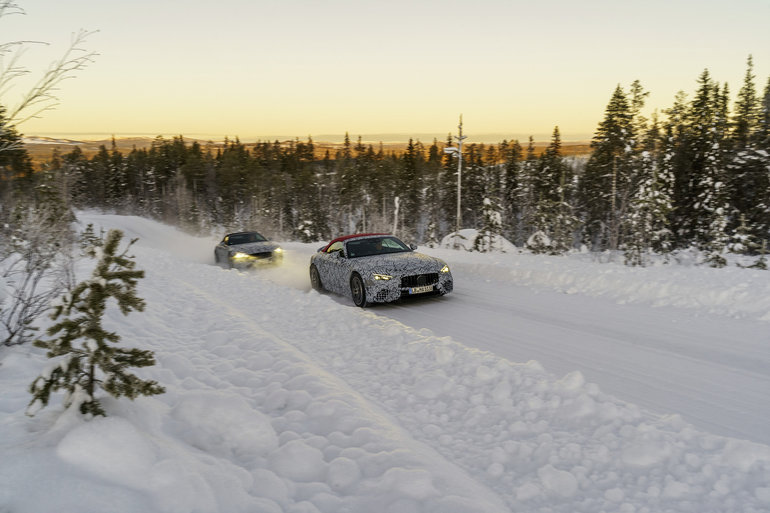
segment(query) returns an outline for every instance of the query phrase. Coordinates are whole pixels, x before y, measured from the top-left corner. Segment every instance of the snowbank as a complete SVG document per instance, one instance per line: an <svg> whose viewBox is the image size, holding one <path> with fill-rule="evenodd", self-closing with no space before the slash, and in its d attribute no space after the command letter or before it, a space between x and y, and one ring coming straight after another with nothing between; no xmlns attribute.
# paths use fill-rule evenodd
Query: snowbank
<svg viewBox="0 0 770 513"><path fill-rule="evenodd" d="M770 272L742 267L736 264L749 265L750 260L734 255L730 256L731 266L717 269L697 264L699 257L684 251L672 257L669 264L658 258L648 267L631 267L624 265L622 253L614 254L572 253L562 256L538 255L519 249L504 239L498 239L496 252L479 254L471 251L478 231L470 229L460 230L461 237L446 236L442 241L441 248L429 251L480 277L545 290L550 290L571 294L608 297L623 303L645 304L657 307L675 307L697 309L713 314L770 321ZM453 250L455 242L462 251Z"/></svg>

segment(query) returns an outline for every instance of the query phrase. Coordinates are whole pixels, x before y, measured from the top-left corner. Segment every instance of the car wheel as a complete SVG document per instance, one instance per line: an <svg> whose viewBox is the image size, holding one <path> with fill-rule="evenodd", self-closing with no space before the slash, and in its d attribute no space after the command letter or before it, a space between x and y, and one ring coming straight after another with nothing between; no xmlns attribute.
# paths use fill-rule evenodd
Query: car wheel
<svg viewBox="0 0 770 513"><path fill-rule="evenodd" d="M364 285L360 275L354 274L351 279L350 283L352 298L355 305L361 307L365 307L367 303L366 298L366 293Z"/></svg>
<svg viewBox="0 0 770 513"><path fill-rule="evenodd" d="M312 288L317 291L322 292L323 288L318 271L315 265L310 265L310 279Z"/></svg>

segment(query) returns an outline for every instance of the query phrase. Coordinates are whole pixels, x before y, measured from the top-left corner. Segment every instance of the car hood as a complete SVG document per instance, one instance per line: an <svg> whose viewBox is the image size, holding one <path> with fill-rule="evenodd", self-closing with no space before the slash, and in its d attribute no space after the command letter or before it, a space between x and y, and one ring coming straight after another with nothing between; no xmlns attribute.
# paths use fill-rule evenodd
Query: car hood
<svg viewBox="0 0 770 513"><path fill-rule="evenodd" d="M249 254L260 253L272 251L279 247L279 244L271 241L263 241L251 243L228 246L229 253L241 252Z"/></svg>
<svg viewBox="0 0 770 513"><path fill-rule="evenodd" d="M356 258L352 259L353 265L361 271L373 273L378 273L396 275L406 275L438 272L445 264L443 260L420 253L410 252L382 255L375 255Z"/></svg>

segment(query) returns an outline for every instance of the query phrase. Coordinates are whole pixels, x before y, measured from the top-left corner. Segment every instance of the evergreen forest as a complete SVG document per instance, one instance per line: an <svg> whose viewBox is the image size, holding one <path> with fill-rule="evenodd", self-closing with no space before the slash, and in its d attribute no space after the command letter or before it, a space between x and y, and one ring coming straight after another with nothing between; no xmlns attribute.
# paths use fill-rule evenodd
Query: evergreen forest
<svg viewBox="0 0 770 513"><path fill-rule="evenodd" d="M565 157L558 126L544 151L536 153L533 141L504 140L496 144L464 144L462 148L461 226L484 234L486 243L476 244L476 249L486 251L497 236L534 251L558 254L583 247L593 251L622 251L628 265L645 265L650 255L695 248L702 252L705 262L716 267L725 265L726 252L762 255L770 238L770 79L762 91L757 85L750 56L742 85L731 102L729 87L714 80L708 70L702 71L691 94L679 93L671 107L644 117L647 93L639 81L614 89L591 142L591 153L584 157ZM114 144L88 157L77 147L65 154L55 152L42 166L34 167L14 126L8 126L0 105L0 215L7 227L20 206L51 209L55 202L57 212L94 208L152 218L201 234L253 229L278 240L320 241L351 232L393 232L407 241L433 245L454 231L457 223L458 155L444 150L456 145L450 133L445 141L409 140L405 151L392 151L345 136L344 144L332 151L320 151L311 139L243 144L237 138L220 145L157 137L149 148L135 148L124 155Z"/></svg>

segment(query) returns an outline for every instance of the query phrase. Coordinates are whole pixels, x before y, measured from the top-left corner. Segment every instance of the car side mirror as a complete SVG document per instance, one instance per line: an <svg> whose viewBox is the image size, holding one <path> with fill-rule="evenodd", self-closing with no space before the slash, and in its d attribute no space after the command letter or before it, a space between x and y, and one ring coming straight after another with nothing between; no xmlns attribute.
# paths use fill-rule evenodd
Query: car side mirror
<svg viewBox="0 0 770 513"><path fill-rule="evenodd" d="M340 250L336 252L338 258L346 258L346 257L345 253L343 249L340 249Z"/></svg>
<svg viewBox="0 0 770 513"><path fill-rule="evenodd" d="M418 246L416 244L412 243L410 243L409 246L412 250L416 250Z"/></svg>

